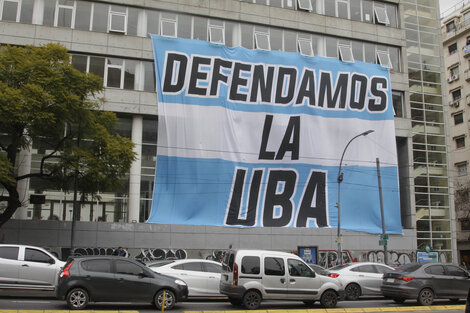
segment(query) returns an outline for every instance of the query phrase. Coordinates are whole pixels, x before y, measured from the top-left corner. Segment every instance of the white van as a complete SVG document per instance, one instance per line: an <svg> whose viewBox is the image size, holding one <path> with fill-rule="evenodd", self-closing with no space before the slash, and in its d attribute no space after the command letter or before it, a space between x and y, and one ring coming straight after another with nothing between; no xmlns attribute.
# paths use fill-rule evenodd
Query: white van
<svg viewBox="0 0 470 313"><path fill-rule="evenodd" d="M225 256L222 265L222 270L220 284L220 293L226 295L234 306L243 305L248 309L257 309L263 299L300 300L310 307L314 302L319 300L322 306L326 308L331 308L336 306L338 299L342 300L344 296L344 289L338 280L327 276L318 275L299 257L290 253L260 250L239 250L228 252Z"/></svg>

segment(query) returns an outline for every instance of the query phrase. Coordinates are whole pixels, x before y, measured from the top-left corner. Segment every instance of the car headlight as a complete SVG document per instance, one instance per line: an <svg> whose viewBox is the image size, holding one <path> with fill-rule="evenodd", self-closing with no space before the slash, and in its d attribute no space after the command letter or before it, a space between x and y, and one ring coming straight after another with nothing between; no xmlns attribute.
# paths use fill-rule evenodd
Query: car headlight
<svg viewBox="0 0 470 313"><path fill-rule="evenodd" d="M178 285L185 286L188 285L183 281L178 279L176 281L175 279L175 283Z"/></svg>

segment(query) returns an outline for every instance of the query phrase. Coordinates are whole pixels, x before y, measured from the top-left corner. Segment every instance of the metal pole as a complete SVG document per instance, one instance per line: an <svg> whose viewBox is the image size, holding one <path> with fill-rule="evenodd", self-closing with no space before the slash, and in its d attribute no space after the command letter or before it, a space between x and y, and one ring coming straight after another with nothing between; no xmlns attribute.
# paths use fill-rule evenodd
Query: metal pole
<svg viewBox="0 0 470 313"><path fill-rule="evenodd" d="M384 214L383 200L382 191L381 178L380 165L379 158L376 158L377 169L378 181L379 192L380 204L381 215L382 229L382 240L384 240L384 263L388 265L387 239L388 240L385 235L386 235L385 219Z"/></svg>

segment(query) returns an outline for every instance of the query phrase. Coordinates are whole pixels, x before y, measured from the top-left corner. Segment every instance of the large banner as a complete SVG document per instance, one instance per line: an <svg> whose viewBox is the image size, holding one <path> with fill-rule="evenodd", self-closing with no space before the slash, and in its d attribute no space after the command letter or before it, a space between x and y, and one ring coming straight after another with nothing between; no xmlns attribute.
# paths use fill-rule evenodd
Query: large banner
<svg viewBox="0 0 470 313"><path fill-rule="evenodd" d="M388 233L401 233L397 161L390 79L388 71L380 66L361 62L345 63L333 58L303 56L297 53L274 51L249 50L241 47L233 48L201 41L152 36L156 69L158 104L158 137L157 160L152 209L148 222L154 223L246 227L336 227L338 214L336 206L338 199L338 170L342 154L347 144L354 136L369 130L375 132L357 138L347 147L342 164L344 179L341 185L341 228L374 233L381 233L381 221L376 159L380 158L386 227Z"/></svg>

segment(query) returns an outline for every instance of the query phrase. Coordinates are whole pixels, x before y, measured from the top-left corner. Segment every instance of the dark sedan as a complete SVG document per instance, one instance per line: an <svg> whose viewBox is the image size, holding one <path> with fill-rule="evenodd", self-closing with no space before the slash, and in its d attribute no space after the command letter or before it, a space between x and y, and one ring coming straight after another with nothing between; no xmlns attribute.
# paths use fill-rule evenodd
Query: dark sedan
<svg viewBox="0 0 470 313"><path fill-rule="evenodd" d="M82 257L69 259L60 273L56 294L58 299L65 299L71 310L84 309L90 301L97 302L140 302L153 303L160 311L164 305L165 309L172 309L176 302L187 299L188 289L185 281L168 276L155 273L141 263L133 260L120 257L107 256L105 257Z"/></svg>
<svg viewBox="0 0 470 313"><path fill-rule="evenodd" d="M401 266L392 272L384 274L383 279L383 283L381 289L384 296L392 299L398 303L402 303L407 299L416 299L420 305L431 305L436 298L443 299L449 299L455 302L462 298L466 298L470 285L470 276L468 272L456 265L439 263L410 263Z"/></svg>

